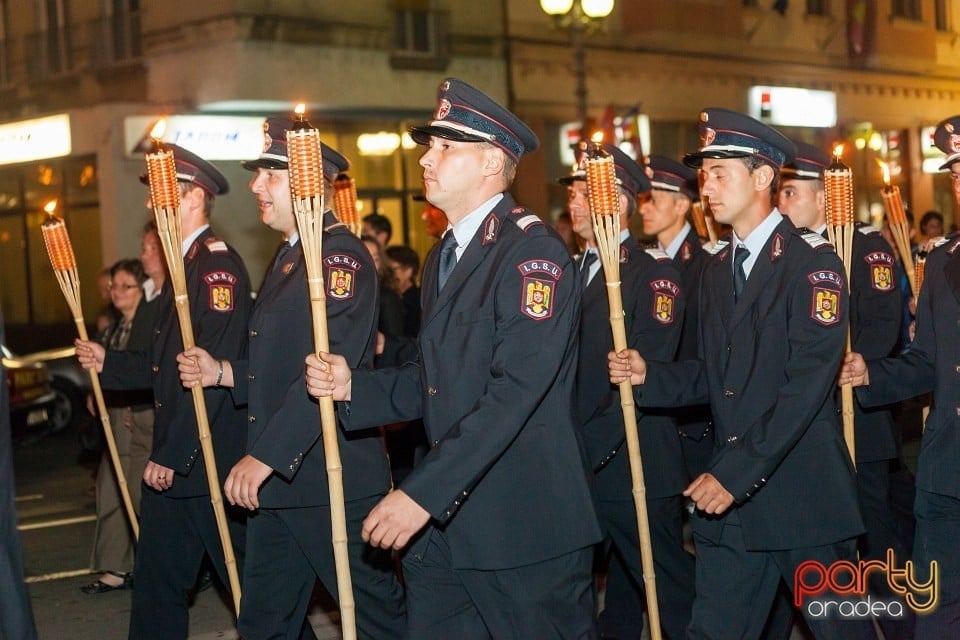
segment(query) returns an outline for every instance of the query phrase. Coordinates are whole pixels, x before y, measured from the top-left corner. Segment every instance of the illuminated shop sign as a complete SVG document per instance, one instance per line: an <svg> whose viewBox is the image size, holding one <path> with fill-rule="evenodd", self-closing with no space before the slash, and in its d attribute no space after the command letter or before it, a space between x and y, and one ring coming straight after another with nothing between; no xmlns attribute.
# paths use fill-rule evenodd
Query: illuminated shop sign
<svg viewBox="0 0 960 640"><path fill-rule="evenodd" d="M10 164L66 156L71 153L71 138L70 121L68 113L46 117L22 121L0 125L0 164Z"/></svg>
<svg viewBox="0 0 960 640"><path fill-rule="evenodd" d="M264 145L263 117L223 116L175 116L168 116L163 140L179 145L206 159L213 160L247 160L258 157ZM137 157L143 154L135 150L139 144L147 138L152 127L163 115L127 117L124 122L124 148L128 156Z"/></svg>
<svg viewBox="0 0 960 640"><path fill-rule="evenodd" d="M749 104L749 115L771 125L828 128L836 126L837 120L837 110L836 95L832 92L790 87L755 86L750 88L748 100Z"/></svg>

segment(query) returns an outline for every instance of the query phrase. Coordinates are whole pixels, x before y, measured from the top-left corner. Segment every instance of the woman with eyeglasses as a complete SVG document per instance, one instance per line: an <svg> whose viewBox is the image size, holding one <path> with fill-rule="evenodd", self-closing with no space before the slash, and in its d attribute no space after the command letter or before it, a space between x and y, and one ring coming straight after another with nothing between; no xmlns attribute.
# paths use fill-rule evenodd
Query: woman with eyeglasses
<svg viewBox="0 0 960 640"><path fill-rule="evenodd" d="M120 494L117 479L107 451L104 451L96 477L96 500L97 520L91 562L91 567L102 572L98 579L80 588L87 595L131 588L135 540ZM142 476L151 445L154 414L151 390L105 390L104 397L120 460L135 511L139 514ZM153 310L146 302L142 285L148 279L139 259L122 259L110 268L109 288L111 303L118 313L103 334L102 343L107 350L145 351L149 349Z"/></svg>

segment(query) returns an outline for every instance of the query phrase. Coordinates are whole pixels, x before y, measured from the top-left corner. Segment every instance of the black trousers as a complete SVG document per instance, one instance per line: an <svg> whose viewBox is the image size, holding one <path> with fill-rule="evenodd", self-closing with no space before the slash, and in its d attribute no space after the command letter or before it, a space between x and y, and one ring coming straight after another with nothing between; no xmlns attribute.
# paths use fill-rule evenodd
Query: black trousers
<svg viewBox="0 0 960 640"><path fill-rule="evenodd" d="M817 561L827 566L838 560L856 561L856 541L851 539L828 545L776 551L760 551L746 550L739 519L734 511L726 515L727 520L719 540L714 542L694 532L697 554L696 597L687 637L691 640L736 640L761 638L780 583L785 582L793 591L795 569L805 561ZM864 619L842 620L835 616L821 617L811 615L807 607L801 607L801 613L817 640L876 640L872 622Z"/></svg>
<svg viewBox="0 0 960 640"><path fill-rule="evenodd" d="M438 530L428 530L425 535L431 536L421 559L408 553L403 562L408 599L408 628L406 637L410 640L592 640L596 638L592 576L593 547L588 547L548 560L516 568L497 570L453 569L446 537ZM508 545L511 541L491 541Z"/></svg>
<svg viewBox="0 0 960 640"><path fill-rule="evenodd" d="M209 556L223 584L229 585L222 548L209 496L172 499L145 487L142 497L141 527L134 568L135 587L133 591L129 636L130 640L175 640L189 637L188 593L195 583L205 554ZM226 512L238 570L242 579L245 525L245 514L228 506Z"/></svg>
<svg viewBox="0 0 960 640"><path fill-rule="evenodd" d="M665 637L674 640L683 638L690 619L695 591L695 558L683 547L683 496L672 496L665 498L647 499L647 505L661 627ZM643 573L640 552L636 511L633 500L625 501L603 501L599 503L603 523L615 553L626 568L631 579L629 585L617 579L607 583L607 607L603 615L603 627L610 629L628 627L627 621L635 621L637 613L622 606L623 596L616 591L626 588L634 594L636 607L645 608ZM638 627L636 637L641 635Z"/></svg>
<svg viewBox="0 0 960 640"><path fill-rule="evenodd" d="M917 615L916 626L916 640L931 640L949 638L960 638L960 498L928 492L918 488L915 509L917 524L913 559L918 581L925 582L930 580L929 573L932 561L938 562L939 598L938 605L930 612ZM927 601L921 596L919 605Z"/></svg>
<svg viewBox="0 0 960 640"><path fill-rule="evenodd" d="M302 508L261 509L248 519L246 560L242 586L243 596L238 624L240 636L246 640L281 639L296 640L300 635L317 577L328 593L339 602L335 563L331 538L331 519L328 505ZM402 589L396 577L390 553L365 544L360 536L363 519L382 496L346 502L348 549L358 637L367 640L389 640L403 637L405 626L405 607Z"/></svg>

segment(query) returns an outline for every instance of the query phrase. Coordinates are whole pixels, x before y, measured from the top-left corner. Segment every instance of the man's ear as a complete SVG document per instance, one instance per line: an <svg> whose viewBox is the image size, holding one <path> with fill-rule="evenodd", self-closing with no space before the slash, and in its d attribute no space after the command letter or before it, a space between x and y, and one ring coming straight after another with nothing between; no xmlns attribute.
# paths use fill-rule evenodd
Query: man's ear
<svg viewBox="0 0 960 640"><path fill-rule="evenodd" d="M484 174L492 176L502 173L505 163L505 156L502 150L493 146L484 149L484 162L483 164Z"/></svg>
<svg viewBox="0 0 960 640"><path fill-rule="evenodd" d="M772 183L775 176L774 168L767 164L762 164L754 170L753 174L756 190L760 191L769 188Z"/></svg>

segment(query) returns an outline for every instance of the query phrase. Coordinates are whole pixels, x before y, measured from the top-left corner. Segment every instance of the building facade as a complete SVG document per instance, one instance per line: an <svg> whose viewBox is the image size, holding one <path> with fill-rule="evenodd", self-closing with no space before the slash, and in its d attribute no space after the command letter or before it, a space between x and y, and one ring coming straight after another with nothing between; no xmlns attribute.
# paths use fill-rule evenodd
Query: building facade
<svg viewBox="0 0 960 640"><path fill-rule="evenodd" d="M355 0L349 4L296 0L227 0L147 2L140 0L0 0L0 301L13 337L19 329L71 324L39 238L44 206L54 198L73 238L83 281L84 312L91 320L102 305L94 283L99 268L138 253L140 232L151 214L144 208L146 190L137 179L144 170L143 153L133 151L159 117L170 119L166 137L214 161L231 181L231 192L218 200L212 221L218 233L239 250L256 280L278 241L261 223L239 160L260 153L262 117L289 112L302 101L322 138L352 159L363 215L376 210L394 222L394 243L406 242L424 254L432 244L420 221L418 150L402 134L431 115L438 83L445 75L464 78L512 107L534 127L543 142L542 149L523 161L515 190L517 198L548 219L561 211L565 195L554 180L568 171L570 130L577 127L577 76L568 28L559 30L534 0L465 3L454 0ZM854 169L858 215L867 220L879 213L881 178L875 160L892 162L896 182L914 213L939 208L950 222L955 219L948 178L925 170L930 128L960 105L960 48L954 26L960 23L960 4L951 0L619 0L598 31L584 34L584 78L589 119L608 129L617 116L631 117L644 151L677 156L696 147L695 119L705 105L755 111L791 135L822 145L847 144L844 160Z"/></svg>

